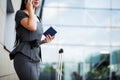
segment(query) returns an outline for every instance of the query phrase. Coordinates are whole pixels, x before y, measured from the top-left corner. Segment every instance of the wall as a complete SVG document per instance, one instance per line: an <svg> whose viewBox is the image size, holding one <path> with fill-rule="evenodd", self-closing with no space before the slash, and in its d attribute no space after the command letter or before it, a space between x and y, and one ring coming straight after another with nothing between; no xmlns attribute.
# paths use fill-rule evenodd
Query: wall
<svg viewBox="0 0 120 80"><path fill-rule="evenodd" d="M14 8L14 12L12 13L8 13L6 12L7 8L7 0L0 0L0 80L18 80L18 78L14 70L13 66L13 62L12 61L11 62L9 58L9 54L4 48L5 45L9 50L12 50L13 42L14 44L15 33L14 28L15 24L14 20L15 12L19 9L21 1L22 0L11 0L13 8Z"/></svg>

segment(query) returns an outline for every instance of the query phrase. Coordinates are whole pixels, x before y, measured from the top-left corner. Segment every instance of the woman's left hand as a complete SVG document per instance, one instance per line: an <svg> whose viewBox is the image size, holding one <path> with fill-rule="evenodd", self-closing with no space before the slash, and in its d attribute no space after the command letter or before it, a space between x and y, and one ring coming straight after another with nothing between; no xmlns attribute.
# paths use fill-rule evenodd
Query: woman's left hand
<svg viewBox="0 0 120 80"><path fill-rule="evenodd" d="M55 37L55 36L56 35L52 36L48 34L47 34L44 40L44 43L48 43L52 41Z"/></svg>

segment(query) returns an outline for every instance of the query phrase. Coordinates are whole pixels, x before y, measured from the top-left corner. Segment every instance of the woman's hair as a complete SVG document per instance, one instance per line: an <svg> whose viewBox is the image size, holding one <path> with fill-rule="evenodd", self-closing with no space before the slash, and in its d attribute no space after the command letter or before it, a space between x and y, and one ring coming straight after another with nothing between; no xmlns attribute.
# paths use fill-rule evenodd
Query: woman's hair
<svg viewBox="0 0 120 80"><path fill-rule="evenodd" d="M20 8L20 10L25 10L26 8L26 4L27 0L22 0ZM20 39L17 33L16 34L16 38L14 46L15 47L19 44L20 40ZM16 23L15 28L16 31L18 27L18 26Z"/></svg>
<svg viewBox="0 0 120 80"><path fill-rule="evenodd" d="M27 0L22 0L20 10L25 10L26 8L26 6Z"/></svg>

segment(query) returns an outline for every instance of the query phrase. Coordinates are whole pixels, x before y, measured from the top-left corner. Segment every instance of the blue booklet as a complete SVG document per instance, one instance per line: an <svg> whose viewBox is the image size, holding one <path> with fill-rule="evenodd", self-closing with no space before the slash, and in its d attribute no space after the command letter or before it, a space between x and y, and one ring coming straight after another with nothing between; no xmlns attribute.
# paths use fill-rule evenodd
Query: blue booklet
<svg viewBox="0 0 120 80"><path fill-rule="evenodd" d="M58 32L52 27L49 28L43 33L45 37L47 34L51 34L49 35L53 36Z"/></svg>

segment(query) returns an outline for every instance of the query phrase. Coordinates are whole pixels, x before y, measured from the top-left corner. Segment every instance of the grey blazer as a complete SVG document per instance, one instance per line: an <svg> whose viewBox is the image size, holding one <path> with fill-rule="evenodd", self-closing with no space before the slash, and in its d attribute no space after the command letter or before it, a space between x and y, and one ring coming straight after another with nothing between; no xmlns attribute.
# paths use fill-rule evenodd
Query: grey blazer
<svg viewBox="0 0 120 80"><path fill-rule="evenodd" d="M16 24L17 26L16 33L19 37L20 41L20 43L10 54L10 58L11 60L15 58L14 57L18 52L30 58L35 61L40 61L41 57L41 50L40 46L38 47L34 46L34 44L39 44L40 43L43 32L43 30L41 22L37 22L37 30L34 32L31 31L23 27L20 23L20 21L24 18L29 17L26 13L20 10L18 10L15 17ZM31 43L32 41L32 45Z"/></svg>

